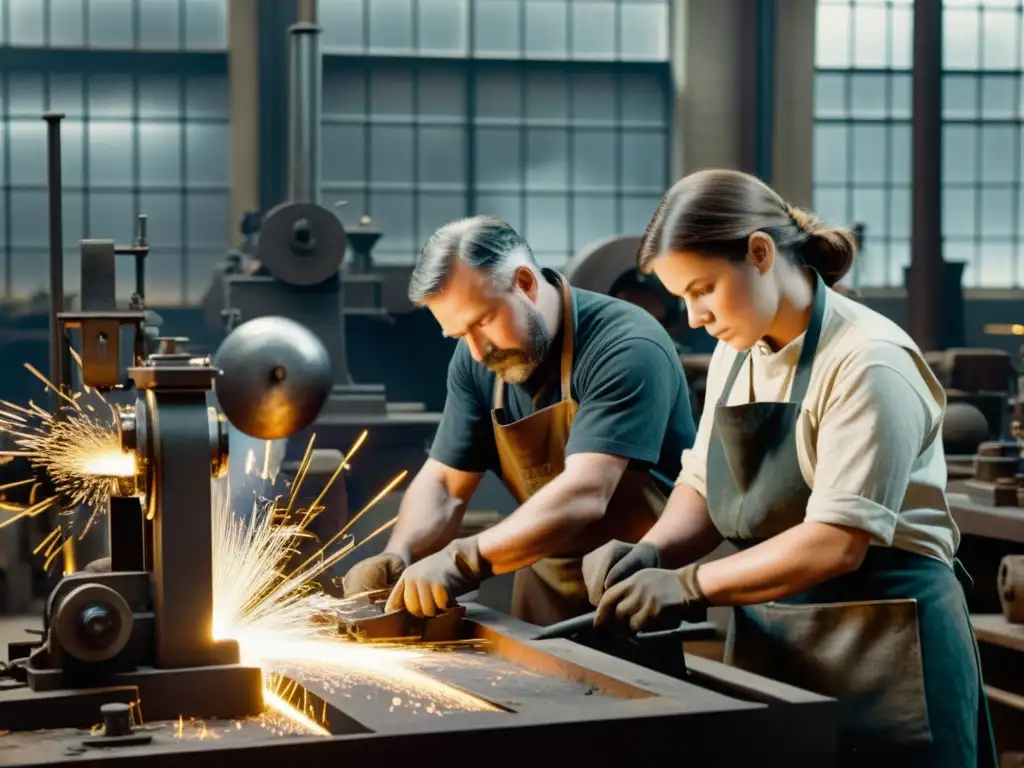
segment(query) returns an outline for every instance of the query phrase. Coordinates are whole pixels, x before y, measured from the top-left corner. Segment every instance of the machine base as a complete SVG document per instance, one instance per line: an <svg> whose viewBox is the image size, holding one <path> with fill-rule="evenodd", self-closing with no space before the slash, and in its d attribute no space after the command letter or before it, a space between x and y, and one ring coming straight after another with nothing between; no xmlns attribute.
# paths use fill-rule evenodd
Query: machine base
<svg viewBox="0 0 1024 768"><path fill-rule="evenodd" d="M141 668L135 671L112 675L100 685L90 688L61 688L63 673L59 670L26 669L29 686L11 691L0 691L0 721L7 730L31 730L61 728L87 728L101 722L100 706L109 703L140 703L141 715L145 720L175 720L180 717L231 719L258 715L264 708L261 668L236 665L176 669Z"/></svg>

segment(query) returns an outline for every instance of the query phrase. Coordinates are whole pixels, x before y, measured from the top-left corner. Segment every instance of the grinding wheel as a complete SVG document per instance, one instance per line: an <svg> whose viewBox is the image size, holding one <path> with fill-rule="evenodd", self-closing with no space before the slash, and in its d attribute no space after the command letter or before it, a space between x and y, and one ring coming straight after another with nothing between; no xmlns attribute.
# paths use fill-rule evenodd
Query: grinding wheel
<svg viewBox="0 0 1024 768"><path fill-rule="evenodd" d="M120 594L106 585L95 583L86 583L70 591L59 604L52 622L52 630L58 643L71 656L85 662L100 662L112 659L123 650L131 636L133 617L127 602Z"/></svg>
<svg viewBox="0 0 1024 768"><path fill-rule="evenodd" d="M683 309L679 298L670 293L655 275L641 273L638 268L637 258L642 238L635 236L615 236L587 246L571 259L564 269L564 274L572 286L605 295L616 296L643 308L659 320L664 327L671 328L679 322Z"/></svg>
<svg viewBox="0 0 1024 768"><path fill-rule="evenodd" d="M583 248L577 255L570 260L564 270L565 276L573 286L598 293L608 295L615 282L624 274L637 268L637 255L642 238L635 236L615 236Z"/></svg>
<svg viewBox="0 0 1024 768"><path fill-rule="evenodd" d="M347 248L348 240L343 225L334 212L315 203L299 202L283 204L271 210L265 218L258 237L256 257L272 276L286 283L297 286L310 286L322 283L338 272Z"/></svg>
<svg viewBox="0 0 1024 768"><path fill-rule="evenodd" d="M301 324L284 317L266 316L245 322L229 334L217 351L215 363L220 372L215 384L215 390L221 408L232 425L248 436L264 440L285 438L307 427L314 421L327 399L334 384L329 354L317 336Z"/></svg>

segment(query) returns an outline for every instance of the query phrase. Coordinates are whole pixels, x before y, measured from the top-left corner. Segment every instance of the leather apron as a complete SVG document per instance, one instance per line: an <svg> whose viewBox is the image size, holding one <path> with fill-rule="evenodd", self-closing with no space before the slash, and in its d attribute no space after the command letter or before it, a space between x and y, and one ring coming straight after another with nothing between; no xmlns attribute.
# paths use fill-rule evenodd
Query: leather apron
<svg viewBox="0 0 1024 768"><path fill-rule="evenodd" d="M838 700L841 765L946 766L960 768L998 764L978 656L957 561L953 568L935 559L894 548L871 546L860 569L778 602L734 608L725 651L725 663ZM803 522L811 491L801 474L796 443L797 426L823 324L827 289L818 277L812 315L787 402L754 402L751 367L749 403L728 407L728 395L749 358L749 350L737 356L715 410L707 464L707 500L710 517L722 535L742 550Z"/></svg>
<svg viewBox="0 0 1024 768"><path fill-rule="evenodd" d="M602 519L587 527L568 550L546 558L516 572L513 588L511 612L514 617L542 627L592 611L582 573L582 557L613 538L636 543L650 529L665 506L666 498L649 471L627 469ZM561 401L508 424L503 406L505 383L496 376L492 420L502 481L521 505L563 471L571 426L578 409L571 393L571 378L574 359L575 315L570 287L566 278L557 275L562 297L562 342L560 362Z"/></svg>

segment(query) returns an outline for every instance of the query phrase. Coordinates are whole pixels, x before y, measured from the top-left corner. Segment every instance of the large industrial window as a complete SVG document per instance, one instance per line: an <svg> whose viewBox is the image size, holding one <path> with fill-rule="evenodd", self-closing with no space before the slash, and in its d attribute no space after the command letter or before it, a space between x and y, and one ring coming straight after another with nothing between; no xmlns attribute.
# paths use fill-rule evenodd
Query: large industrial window
<svg viewBox="0 0 1024 768"><path fill-rule="evenodd" d="M615 234L641 234L669 181L669 140L668 2L664 0L372 0L319 0L319 19L324 28L324 194L327 201L347 201L338 211L347 225L368 213L385 235L374 251L380 263L410 265L428 234L445 221L480 212L505 218L526 236L542 264L559 267L587 243Z"/></svg>
<svg viewBox="0 0 1024 768"><path fill-rule="evenodd" d="M946 260L965 262L964 287L1005 287L1022 285L1023 232L1022 227L1022 120L1021 79L1024 74L1024 52L1021 41L1022 3L1018 0L944 0L943 183L943 230Z"/></svg>
<svg viewBox="0 0 1024 768"><path fill-rule="evenodd" d="M865 247L850 279L858 287L902 286L910 251L912 0L818 0L816 42L814 165L814 200L818 214L832 223L850 225L857 221L866 225Z"/></svg>
<svg viewBox="0 0 1024 768"><path fill-rule="evenodd" d="M136 214L148 214L151 251L147 266L148 301L152 306L196 302L209 282L211 270L228 245L228 135L226 54L227 0L0 0L0 99L4 109L0 123L0 179L3 185L0 224L3 295L10 301L48 290L48 221L46 197L46 138L42 113L49 109L67 114L63 127L64 223L66 289L76 293L79 281L78 240L84 237L115 238L120 244L132 241ZM131 261L118 265L121 296L131 295Z"/></svg>

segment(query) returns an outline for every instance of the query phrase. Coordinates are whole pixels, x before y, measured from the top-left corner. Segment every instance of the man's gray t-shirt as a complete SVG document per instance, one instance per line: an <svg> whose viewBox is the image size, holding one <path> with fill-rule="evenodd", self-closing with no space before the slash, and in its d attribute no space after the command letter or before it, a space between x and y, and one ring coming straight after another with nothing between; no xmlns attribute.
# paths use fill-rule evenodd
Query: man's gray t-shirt
<svg viewBox="0 0 1024 768"><path fill-rule="evenodd" d="M610 454L631 460L629 467L650 469L661 482L671 487L679 473L681 453L693 445L696 432L687 383L675 346L665 329L647 311L628 302L572 287L576 325L571 394L580 406L572 424L565 455L591 452ZM473 359L465 342L460 340L449 364L445 409L429 455L448 467L469 472L500 471L491 417L494 401L495 375ZM505 385L504 423L510 423L557 402L561 398L559 371L562 335L558 333L542 366L522 385Z"/></svg>

